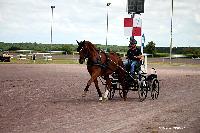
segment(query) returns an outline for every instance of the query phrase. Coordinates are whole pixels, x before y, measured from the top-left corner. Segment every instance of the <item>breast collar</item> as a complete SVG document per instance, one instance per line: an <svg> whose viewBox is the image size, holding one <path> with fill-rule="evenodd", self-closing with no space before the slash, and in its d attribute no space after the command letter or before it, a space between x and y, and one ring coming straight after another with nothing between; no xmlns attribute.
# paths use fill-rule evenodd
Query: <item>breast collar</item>
<svg viewBox="0 0 200 133"><path fill-rule="evenodd" d="M106 53L105 53L101 51L97 53L99 54L98 55L96 59L97 60L90 60L88 57L87 66L96 66L105 67L106 65L106 63L107 61L104 63L102 61L102 57L101 53L105 54L106 58L106 60L107 60L107 56Z"/></svg>

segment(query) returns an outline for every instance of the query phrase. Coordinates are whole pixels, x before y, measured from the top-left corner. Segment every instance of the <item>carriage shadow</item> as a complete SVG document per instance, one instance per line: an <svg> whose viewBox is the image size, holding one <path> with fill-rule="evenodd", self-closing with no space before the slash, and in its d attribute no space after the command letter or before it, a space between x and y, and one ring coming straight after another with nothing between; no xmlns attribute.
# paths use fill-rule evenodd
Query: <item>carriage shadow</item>
<svg viewBox="0 0 200 133"><path fill-rule="evenodd" d="M145 103L143 102L148 101L148 97L147 100L140 102L138 98L139 97L128 97L125 102L124 99L119 97L115 97L111 100L104 100L100 101L96 98L83 97L85 98L80 97L80 98L63 99L54 99L45 101L45 102L58 105L58 104L63 105L85 105L100 104L105 104L116 103L114 104L121 103ZM150 98L149 100L151 100Z"/></svg>

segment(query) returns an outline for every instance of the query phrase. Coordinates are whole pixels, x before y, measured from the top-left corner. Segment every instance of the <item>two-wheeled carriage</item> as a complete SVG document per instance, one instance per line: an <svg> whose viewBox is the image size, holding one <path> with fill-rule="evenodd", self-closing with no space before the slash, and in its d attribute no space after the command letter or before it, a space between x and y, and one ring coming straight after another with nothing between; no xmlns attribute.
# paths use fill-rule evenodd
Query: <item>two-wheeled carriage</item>
<svg viewBox="0 0 200 133"><path fill-rule="evenodd" d="M148 75L148 74L141 71L141 69L138 70L140 71L136 71L134 75L129 74L131 73L126 72L125 79L126 89L125 91L128 95L128 92L133 91L134 91L138 92L139 100L142 101L146 99L148 92L150 92L152 100L153 99L157 99L159 94L159 82L157 78L156 70L153 67L152 69L152 73ZM111 88L109 92L109 99L112 99L117 91L118 91L121 98L123 98L123 93L121 84L120 84L118 79L118 75L114 72L110 78L112 83Z"/></svg>
<svg viewBox="0 0 200 133"><path fill-rule="evenodd" d="M143 101L147 96L148 90L149 92L150 90L152 99L157 99L159 94L159 80L158 82L156 71L154 74L146 75L148 74L142 72L141 70L141 66L140 65L138 71L134 71L137 72L133 75L129 74L128 71L123 68L124 67L122 59L115 53L111 52L110 53L106 53L103 51L97 49L91 42L85 40L80 42L77 41L78 45L77 52L79 52L80 57L79 58L79 63L82 64L84 63L86 58L87 58L87 69L91 77L88 81L86 86L83 92L82 96L85 97L88 91L88 89L92 82L94 82L99 98L100 101L107 98L111 99L113 98L116 91L118 90L121 97L125 100L126 100L128 92L132 90L133 91L137 91L139 96L140 101ZM98 77L102 77L106 81L105 85L106 87L103 97L101 91L98 85L98 81L97 79ZM110 75L112 75L112 78L110 78Z"/></svg>

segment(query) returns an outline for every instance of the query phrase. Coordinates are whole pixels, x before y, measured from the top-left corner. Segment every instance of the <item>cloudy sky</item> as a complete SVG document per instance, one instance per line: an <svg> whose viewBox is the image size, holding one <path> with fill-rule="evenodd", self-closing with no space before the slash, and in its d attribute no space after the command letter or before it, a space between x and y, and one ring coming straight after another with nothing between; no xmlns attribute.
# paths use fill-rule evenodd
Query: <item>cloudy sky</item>
<svg viewBox="0 0 200 133"><path fill-rule="evenodd" d="M77 40L90 40L92 43L105 44L106 36L106 2L112 2L108 10L109 17L109 21L108 44L113 45L128 45L128 37L124 35L123 19L131 16L127 14L126 9L127 0L0 0L0 42L27 42L50 43L51 15L51 5L55 5L53 23L53 43L75 44ZM200 4L199 0L174 0L173 34L173 47L188 46L200 46ZM145 0L145 13L141 14L142 22L142 31L145 35L146 39L146 43L153 40L157 46L169 46L170 42L170 28L171 0ZM139 41L141 38L135 38Z"/></svg>

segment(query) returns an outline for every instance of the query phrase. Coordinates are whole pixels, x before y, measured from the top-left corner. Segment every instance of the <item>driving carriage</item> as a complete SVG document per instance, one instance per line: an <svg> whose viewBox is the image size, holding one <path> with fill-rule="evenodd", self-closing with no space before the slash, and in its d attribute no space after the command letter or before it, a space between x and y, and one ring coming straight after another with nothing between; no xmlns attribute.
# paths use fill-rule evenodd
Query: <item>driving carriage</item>
<svg viewBox="0 0 200 133"><path fill-rule="evenodd" d="M139 96L140 101L143 101L147 96L148 90L149 92L150 90L152 99L157 99L159 94L159 82L157 78L156 70L154 68L154 73L149 75L141 71L141 66L136 67L135 74L133 75L130 74L128 68L124 68L123 62L121 58L115 53L107 53L101 50L99 50L90 42L85 40L80 42L77 41L78 45L77 52L79 52L80 57L79 58L79 63L82 64L85 60L87 57L87 69L91 77L88 81L86 86L83 92L82 96L85 97L88 91L88 89L92 82L94 82L96 88L99 96L99 100L108 99L112 99L114 96L116 91L120 91L119 92L120 97L126 100L128 92L132 90L133 91L137 91ZM99 88L97 79L98 77L102 78L107 82L103 83L105 86L105 92L103 97L102 94Z"/></svg>
<svg viewBox="0 0 200 133"><path fill-rule="evenodd" d="M157 77L157 74L155 68L152 68L151 73L152 74L148 74L142 71L141 69L141 65L136 66L136 67L134 75L131 75L127 69L126 74L124 78L125 78L126 86L126 95L131 91L136 91L138 94L140 102L141 101L145 100L147 96L147 95L150 91L150 95L153 100L158 98L159 92L159 81ZM122 92L122 88L119 82L118 81L118 77L117 73L113 72L113 73L110 78L111 78L111 81L112 85L110 91L109 89L109 93L108 97L110 100L113 99L114 96L117 91L119 92L119 96L122 98L123 97ZM104 84L105 86L107 85L105 84Z"/></svg>

